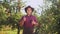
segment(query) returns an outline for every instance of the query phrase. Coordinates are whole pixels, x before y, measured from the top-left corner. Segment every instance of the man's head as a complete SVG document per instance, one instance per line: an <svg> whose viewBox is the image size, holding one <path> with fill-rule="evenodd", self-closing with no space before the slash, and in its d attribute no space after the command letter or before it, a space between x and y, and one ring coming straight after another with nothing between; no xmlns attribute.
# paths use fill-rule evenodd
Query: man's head
<svg viewBox="0 0 60 34"><path fill-rule="evenodd" d="M35 9L30 6L29 6L25 8L25 12L29 15L31 15L34 10Z"/></svg>

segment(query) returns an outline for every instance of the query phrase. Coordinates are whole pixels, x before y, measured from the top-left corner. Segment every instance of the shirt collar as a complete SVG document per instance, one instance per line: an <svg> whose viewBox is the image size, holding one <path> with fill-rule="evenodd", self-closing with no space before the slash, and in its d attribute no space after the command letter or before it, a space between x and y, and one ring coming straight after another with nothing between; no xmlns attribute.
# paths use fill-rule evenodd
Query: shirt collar
<svg viewBox="0 0 60 34"><path fill-rule="evenodd" d="M33 15L28 16L28 15L25 16L31 17Z"/></svg>

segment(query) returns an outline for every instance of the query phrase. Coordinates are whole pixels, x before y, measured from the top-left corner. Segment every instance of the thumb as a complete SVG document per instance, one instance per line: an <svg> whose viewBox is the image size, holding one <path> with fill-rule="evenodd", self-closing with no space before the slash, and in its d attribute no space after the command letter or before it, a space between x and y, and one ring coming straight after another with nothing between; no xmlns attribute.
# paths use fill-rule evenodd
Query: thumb
<svg viewBox="0 0 60 34"><path fill-rule="evenodd" d="M23 18L26 19L26 17Z"/></svg>
<svg viewBox="0 0 60 34"><path fill-rule="evenodd" d="M33 19L32 21L34 21Z"/></svg>

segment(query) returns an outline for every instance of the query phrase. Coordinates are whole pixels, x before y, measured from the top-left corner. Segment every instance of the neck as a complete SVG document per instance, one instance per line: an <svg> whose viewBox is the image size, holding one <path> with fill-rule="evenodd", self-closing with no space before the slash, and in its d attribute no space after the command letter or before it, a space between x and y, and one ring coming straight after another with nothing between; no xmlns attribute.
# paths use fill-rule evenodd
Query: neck
<svg viewBox="0 0 60 34"><path fill-rule="evenodd" d="M29 14L28 16L30 16Z"/></svg>
<svg viewBox="0 0 60 34"><path fill-rule="evenodd" d="M31 15L26 15L29 16Z"/></svg>

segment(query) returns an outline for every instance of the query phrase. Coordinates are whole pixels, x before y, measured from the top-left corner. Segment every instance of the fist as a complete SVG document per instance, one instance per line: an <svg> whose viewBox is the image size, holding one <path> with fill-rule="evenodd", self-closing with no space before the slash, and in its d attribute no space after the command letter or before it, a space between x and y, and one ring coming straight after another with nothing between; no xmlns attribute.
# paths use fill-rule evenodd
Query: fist
<svg viewBox="0 0 60 34"><path fill-rule="evenodd" d="M25 18L24 16L23 21L26 21L26 17Z"/></svg>
<svg viewBox="0 0 60 34"><path fill-rule="evenodd" d="M33 20L32 19L32 24L36 24L37 23Z"/></svg>

